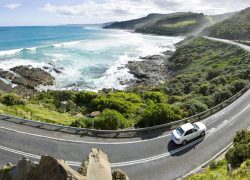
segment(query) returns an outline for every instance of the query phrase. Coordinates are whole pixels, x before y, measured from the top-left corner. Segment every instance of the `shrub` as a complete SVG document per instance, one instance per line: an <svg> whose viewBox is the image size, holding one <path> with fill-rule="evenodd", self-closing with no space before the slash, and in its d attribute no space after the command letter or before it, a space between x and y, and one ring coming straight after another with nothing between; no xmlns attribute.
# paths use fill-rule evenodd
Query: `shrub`
<svg viewBox="0 0 250 180"><path fill-rule="evenodd" d="M233 146L234 144L233 148L229 149L225 156L227 161L234 167L236 167L240 166L241 163L247 159L250 158L250 131L242 130L243 131L238 131L234 139Z"/></svg>
<svg viewBox="0 0 250 180"><path fill-rule="evenodd" d="M24 105L25 103L25 101L19 96L15 94L5 94L7 95L3 95L1 98L1 102L6 105L12 106L13 105Z"/></svg>
<svg viewBox="0 0 250 180"><path fill-rule="evenodd" d="M76 101L75 101L77 105L81 105L79 106L85 105L89 105L91 101L97 97L98 95L98 94L94 92L81 91L77 93L76 96Z"/></svg>
<svg viewBox="0 0 250 180"><path fill-rule="evenodd" d="M200 85L199 89L199 93L200 93L205 96L206 95L210 94L209 93L210 85L208 84L203 84L201 85Z"/></svg>
<svg viewBox="0 0 250 180"><path fill-rule="evenodd" d="M58 111L62 113L68 112L75 113L76 113L77 109L77 107L75 103L71 100L66 101L58 102L57 107Z"/></svg>
<svg viewBox="0 0 250 180"><path fill-rule="evenodd" d="M186 111L188 112L189 116L195 115L196 114L207 110L208 108L209 107L205 104L201 102L196 99L190 99L186 101L182 104L182 108Z"/></svg>
<svg viewBox="0 0 250 180"><path fill-rule="evenodd" d="M230 98L230 96L231 98L233 94L232 93L228 87L223 88L222 90L215 92L213 96L214 96L215 103L218 104Z"/></svg>
<svg viewBox="0 0 250 180"><path fill-rule="evenodd" d="M177 109L179 108L167 104L159 103L147 107L142 114L142 116L138 123L137 124L138 127L145 127L158 125L162 124L167 123L178 120L182 118L180 109Z"/></svg>
<svg viewBox="0 0 250 180"><path fill-rule="evenodd" d="M85 118L80 118L82 119L78 119L71 123L70 126L75 127L83 128L87 128L86 121L85 123Z"/></svg>
<svg viewBox="0 0 250 180"><path fill-rule="evenodd" d="M155 103L167 103L168 99L166 95L164 93L158 92L146 92L143 96L144 99L147 100L151 100Z"/></svg>
<svg viewBox="0 0 250 180"><path fill-rule="evenodd" d="M233 88L231 91L234 93L236 93L243 89L247 84L245 81L241 80L236 80L231 83L231 84Z"/></svg>
<svg viewBox="0 0 250 180"><path fill-rule="evenodd" d="M113 110L108 109L104 110L99 118L95 118L98 120L96 121L95 122L95 128L99 129L110 130L124 129L124 128L128 127L128 122L126 118L121 114L118 112L114 110Z"/></svg>
<svg viewBox="0 0 250 180"><path fill-rule="evenodd" d="M223 70L219 69L212 69L208 71L207 75L206 79L207 77L207 80L209 80L213 79L218 76L222 74L223 72Z"/></svg>

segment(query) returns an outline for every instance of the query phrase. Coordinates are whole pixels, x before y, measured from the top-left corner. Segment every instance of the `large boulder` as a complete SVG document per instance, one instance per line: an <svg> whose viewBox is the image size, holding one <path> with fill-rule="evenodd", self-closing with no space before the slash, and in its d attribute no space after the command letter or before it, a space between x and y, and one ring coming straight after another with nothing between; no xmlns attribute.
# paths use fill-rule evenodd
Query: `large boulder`
<svg viewBox="0 0 250 180"><path fill-rule="evenodd" d="M108 180L112 180L112 176L110 162L109 162L107 154L106 154L99 149L94 148L89 155L89 159L87 172L87 176L89 180L99 180L103 179Z"/></svg>
<svg viewBox="0 0 250 180"><path fill-rule="evenodd" d="M50 179L57 180L86 180L88 179L75 171L71 168L62 160L58 160L52 157L48 156L42 156L42 157L39 164L34 170L29 172L28 174L28 178L26 179L33 180L46 180Z"/></svg>
<svg viewBox="0 0 250 180"><path fill-rule="evenodd" d="M103 179L108 180L112 180L112 176L111 169L107 154L106 154L99 149L93 148L95 149L92 149L89 155L84 159L80 168L78 171L81 174L88 177L89 180L99 180Z"/></svg>
<svg viewBox="0 0 250 180"><path fill-rule="evenodd" d="M27 180L29 172L33 171L34 169L37 165L25 157L21 159L16 166L11 167L11 166L4 168L9 168L7 173L6 169L5 172L0 174L1 180Z"/></svg>
<svg viewBox="0 0 250 180"><path fill-rule="evenodd" d="M99 111L94 111L90 113L89 116L91 118L95 118L101 115L101 112Z"/></svg>

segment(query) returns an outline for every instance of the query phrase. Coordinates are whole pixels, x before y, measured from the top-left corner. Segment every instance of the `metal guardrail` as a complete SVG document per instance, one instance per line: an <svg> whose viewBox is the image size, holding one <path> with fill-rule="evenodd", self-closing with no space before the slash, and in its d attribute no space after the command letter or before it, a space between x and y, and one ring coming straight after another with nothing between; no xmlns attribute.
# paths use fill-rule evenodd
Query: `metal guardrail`
<svg viewBox="0 0 250 180"><path fill-rule="evenodd" d="M236 94L230 98L214 107L208 110L190 117L180 120L165 124L149 127L136 129L116 130L99 130L93 129L79 128L67 126L60 125L47 123L24 119L2 114L1 116L0 114L0 120L4 120L16 123L43 129L54 131L64 132L74 134L78 134L84 136L90 136L108 138L119 138L140 137L144 137L149 136L155 134L161 134L168 130L174 129L182 124L189 122L193 123L200 120L210 116L215 113L221 110L232 103L250 89L250 84L248 84L248 85Z"/></svg>

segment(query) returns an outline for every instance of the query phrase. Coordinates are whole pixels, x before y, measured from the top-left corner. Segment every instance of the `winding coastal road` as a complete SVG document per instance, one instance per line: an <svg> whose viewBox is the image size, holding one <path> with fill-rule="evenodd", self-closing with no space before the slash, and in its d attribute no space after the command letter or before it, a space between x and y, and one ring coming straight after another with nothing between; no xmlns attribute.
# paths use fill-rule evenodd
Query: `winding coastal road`
<svg viewBox="0 0 250 180"><path fill-rule="evenodd" d="M26 156L33 160L38 160L43 153L67 160L70 165L76 168L80 166L80 162L90 152L91 148L99 148L109 155L109 159L113 168L119 168L127 173L131 180L167 180L176 179L192 171L213 157L226 147L231 144L236 131L250 127L250 91L249 91L227 107L206 119L202 120L209 129L204 139L200 138L193 141L184 146L176 146L170 141L171 137L171 132L166 132L160 136L150 139L137 138L119 139L106 139L90 137L80 137L82 136L39 129L13 123L0 118L0 166L9 162L17 162L21 157ZM239 44L230 41L208 38L217 41L225 41L237 45ZM250 46L239 45L244 49L250 51Z"/></svg>

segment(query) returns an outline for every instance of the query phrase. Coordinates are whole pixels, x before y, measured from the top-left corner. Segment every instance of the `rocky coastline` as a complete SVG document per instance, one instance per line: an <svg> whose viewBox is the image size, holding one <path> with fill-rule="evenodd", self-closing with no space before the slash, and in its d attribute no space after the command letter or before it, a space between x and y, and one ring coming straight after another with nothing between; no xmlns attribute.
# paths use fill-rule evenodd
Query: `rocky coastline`
<svg viewBox="0 0 250 180"><path fill-rule="evenodd" d="M31 66L17 66L8 70L4 70L0 69L0 91L11 93L11 92L16 93L23 96L30 96L37 92L37 87L41 85L45 86L49 85L53 85L54 83L55 78L49 73L43 69L39 68L35 68Z"/></svg>
<svg viewBox="0 0 250 180"><path fill-rule="evenodd" d="M133 79L129 81L125 84L129 87L142 86L156 86L164 82L167 77L169 76L169 72L167 69L167 65L168 59L172 56L174 52L172 51L166 51L159 55L152 55L144 57L140 57L139 61L129 61L127 65L126 64L126 68L128 68L130 73L134 75L135 79Z"/></svg>
<svg viewBox="0 0 250 180"><path fill-rule="evenodd" d="M39 86L47 86L55 84L55 77L53 77L51 72L54 72L54 74L62 74L62 68L58 68L51 64L49 66L45 66L41 68L37 68L30 66L17 66L7 70L0 69L0 91L8 93L15 93L25 97L29 97L35 94ZM167 68L167 63L169 58L173 55L173 51L166 51L162 53L157 55L152 55L144 57L140 57L139 60L129 61L127 65L122 68L127 68L134 77L134 79L120 81L120 84L128 86L127 88L140 86L144 86L149 87L156 86L165 81L165 80L169 75Z"/></svg>

